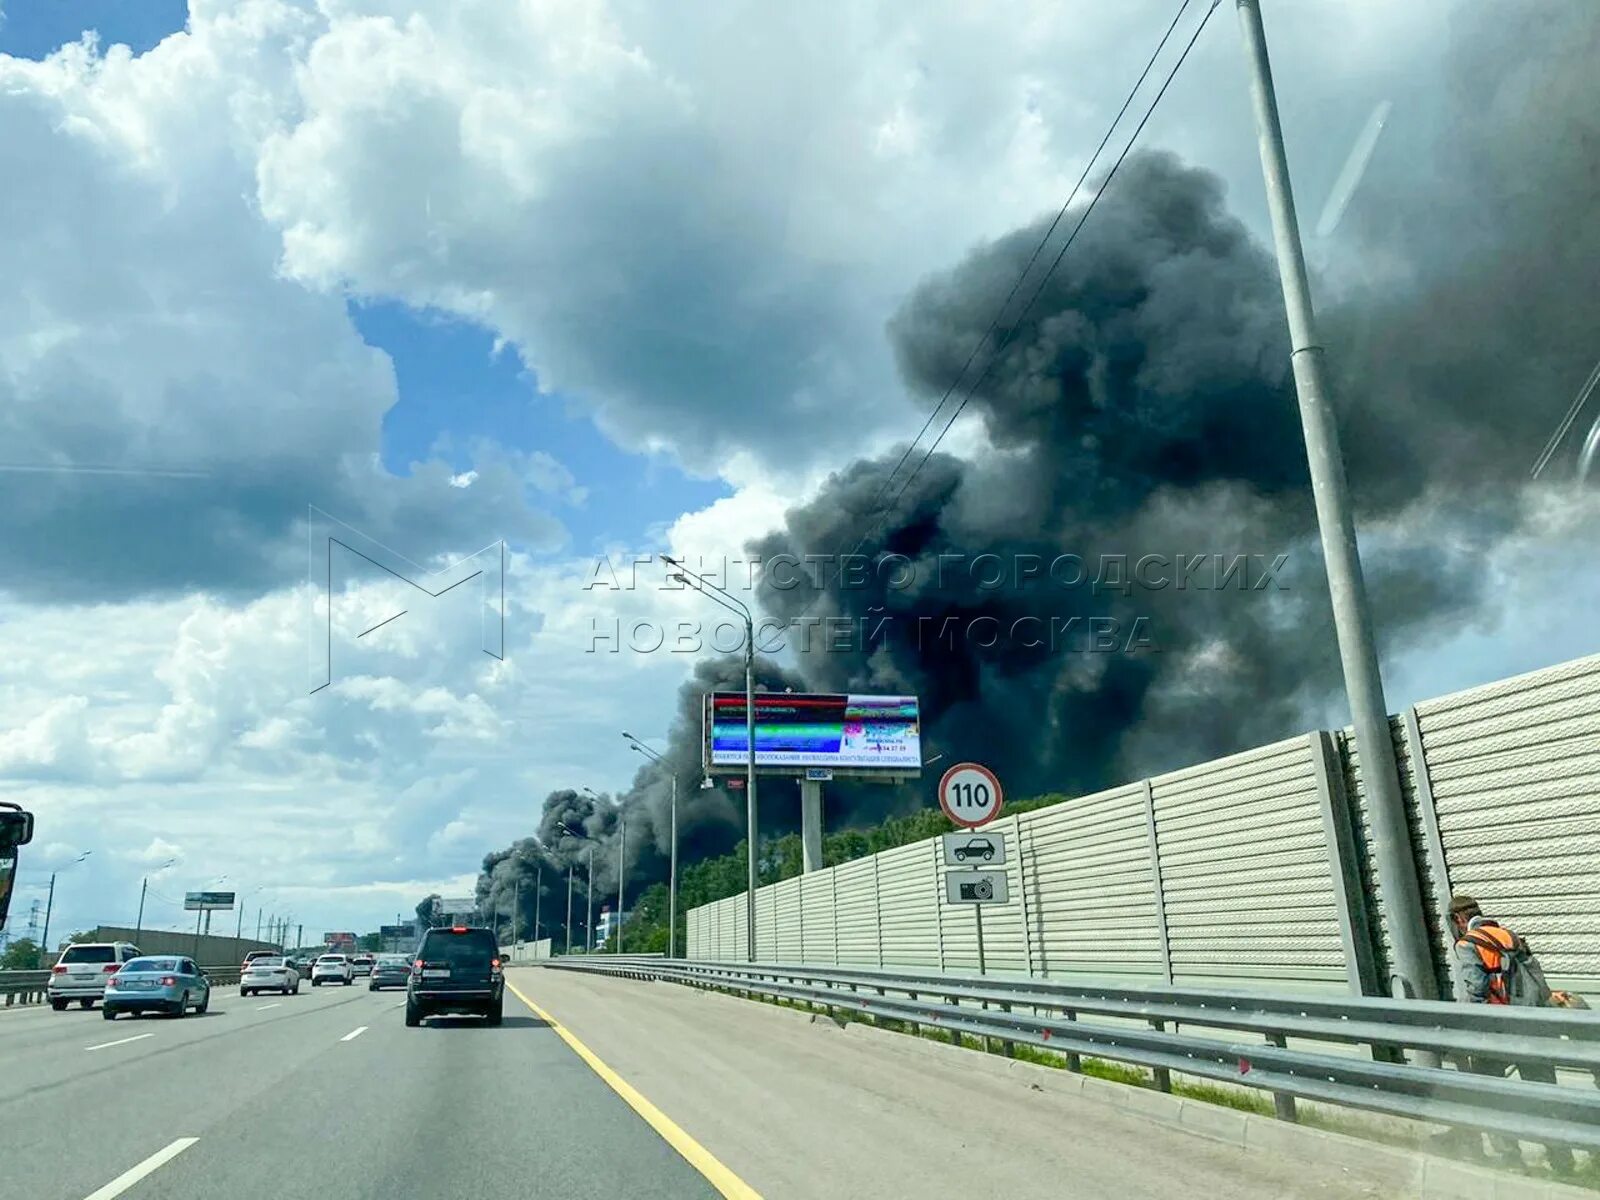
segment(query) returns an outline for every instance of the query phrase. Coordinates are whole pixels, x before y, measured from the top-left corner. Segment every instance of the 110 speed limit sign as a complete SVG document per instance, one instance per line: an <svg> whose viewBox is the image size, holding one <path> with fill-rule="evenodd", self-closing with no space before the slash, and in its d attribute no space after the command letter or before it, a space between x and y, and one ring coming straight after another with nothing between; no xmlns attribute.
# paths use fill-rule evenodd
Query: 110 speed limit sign
<svg viewBox="0 0 1600 1200"><path fill-rule="evenodd" d="M939 786L939 801L941 809L954 823L969 828L977 828L997 818L1003 805L1003 793L999 780L991 770L979 764L968 762L954 765L944 773Z"/></svg>

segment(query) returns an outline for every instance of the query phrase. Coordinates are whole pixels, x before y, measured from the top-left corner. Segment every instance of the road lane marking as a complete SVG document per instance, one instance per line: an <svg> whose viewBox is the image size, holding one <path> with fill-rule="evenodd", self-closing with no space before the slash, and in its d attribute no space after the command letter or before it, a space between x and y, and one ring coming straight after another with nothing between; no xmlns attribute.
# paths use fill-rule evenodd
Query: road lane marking
<svg viewBox="0 0 1600 1200"><path fill-rule="evenodd" d="M154 1036L153 1033L145 1033L91 1046L84 1048L87 1052L125 1044Z"/></svg>
<svg viewBox="0 0 1600 1200"><path fill-rule="evenodd" d="M275 1002L269 1004L257 1006L255 1010L258 1011L263 1011L281 1006L281 1002Z"/></svg>
<svg viewBox="0 0 1600 1200"><path fill-rule="evenodd" d="M341 1038L340 1042L348 1042L359 1036L367 1030L368 1026L362 1026L355 1029Z"/></svg>
<svg viewBox="0 0 1600 1200"><path fill-rule="evenodd" d="M723 1196L733 1200L763 1200L757 1192L606 1064L574 1035L513 984L506 980L505 987L542 1020L614 1091Z"/></svg>
<svg viewBox="0 0 1600 1200"><path fill-rule="evenodd" d="M88 1196L85 1200L109 1200L122 1194L138 1182L197 1142L198 1137L183 1137L176 1140Z"/></svg>

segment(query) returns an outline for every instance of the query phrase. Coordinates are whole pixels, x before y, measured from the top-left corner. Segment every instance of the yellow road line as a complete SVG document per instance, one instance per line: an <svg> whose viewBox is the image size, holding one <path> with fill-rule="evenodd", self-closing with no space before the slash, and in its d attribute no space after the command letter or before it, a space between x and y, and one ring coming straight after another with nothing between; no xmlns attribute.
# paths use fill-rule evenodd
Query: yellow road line
<svg viewBox="0 0 1600 1200"><path fill-rule="evenodd" d="M761 1200L760 1195L597 1056L573 1034L508 980L505 986L537 1016L548 1024L555 1032L587 1065L723 1196L735 1200Z"/></svg>

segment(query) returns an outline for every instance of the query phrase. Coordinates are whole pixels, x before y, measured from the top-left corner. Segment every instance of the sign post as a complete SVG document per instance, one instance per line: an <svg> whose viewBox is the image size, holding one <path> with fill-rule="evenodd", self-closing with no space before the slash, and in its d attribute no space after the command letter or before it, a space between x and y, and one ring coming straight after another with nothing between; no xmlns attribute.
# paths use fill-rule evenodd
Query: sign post
<svg viewBox="0 0 1600 1200"><path fill-rule="evenodd" d="M941 777L938 796L941 809L951 821L971 832L995 820L1003 807L1004 792L995 773L978 763L964 762L953 765ZM1008 875L1002 870L954 870L945 872L947 902L973 904L974 911L979 975L987 973L981 908L987 903L1009 903ZM976 835L970 832L944 835L942 843L946 865L966 866L971 861L1002 867L1005 861L1005 836L998 834Z"/></svg>

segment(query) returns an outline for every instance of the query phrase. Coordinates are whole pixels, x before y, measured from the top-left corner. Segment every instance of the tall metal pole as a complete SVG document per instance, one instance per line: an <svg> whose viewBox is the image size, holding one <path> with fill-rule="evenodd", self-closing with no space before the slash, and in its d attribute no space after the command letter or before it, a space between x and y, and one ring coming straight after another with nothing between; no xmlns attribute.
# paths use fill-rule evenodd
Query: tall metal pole
<svg viewBox="0 0 1600 1200"><path fill-rule="evenodd" d="M618 891L616 922L616 935L617 945L615 953L621 954L622 949L622 931L624 896L624 882L626 835L626 821L625 812L620 812L619 868Z"/></svg>
<svg viewBox="0 0 1600 1200"><path fill-rule="evenodd" d="M261 937L261 930L264 913L264 907L258 905L258 917L255 939L259 944Z"/></svg>
<svg viewBox="0 0 1600 1200"><path fill-rule="evenodd" d="M1372 818L1374 856L1393 948L1392 989L1399 996L1433 999L1437 991L1421 896L1402 796L1335 417L1329 404L1323 350L1317 332L1258 0L1235 0L1252 73L1251 87L1269 208L1292 345L1292 362L1346 688L1359 747L1362 779Z"/></svg>
<svg viewBox="0 0 1600 1200"><path fill-rule="evenodd" d="M191 956L198 963L200 958L199 951L199 944L201 933L201 924L204 914L204 910L197 911L196 924L193 949Z"/></svg>
<svg viewBox="0 0 1600 1200"><path fill-rule="evenodd" d="M50 948L48 935L53 904L53 895L56 879L56 873L52 872L50 881L41 947L42 953L48 953Z"/></svg>
<svg viewBox="0 0 1600 1200"><path fill-rule="evenodd" d="M238 907L238 914L236 924L236 940L240 940L242 937L243 906L241 902Z"/></svg>
<svg viewBox="0 0 1600 1200"><path fill-rule="evenodd" d="M145 877L142 882L141 891L141 896L138 908L138 914L136 920L135 936L137 940L142 932L142 916L145 903L148 881L148 877Z"/></svg>
<svg viewBox="0 0 1600 1200"><path fill-rule="evenodd" d="M594 846L591 839L588 847L587 860L587 873L588 877L587 890L587 909L585 933L585 954L589 953L596 949L593 933L593 854Z"/></svg>
<svg viewBox="0 0 1600 1200"><path fill-rule="evenodd" d="M573 867L569 862L569 881L567 903L566 934L566 953L570 956L572 941L572 932L571 928L572 920L573 886Z"/></svg>
<svg viewBox="0 0 1600 1200"><path fill-rule="evenodd" d="M677 775L673 774L671 787L669 884L669 937L668 958L676 958L676 891L678 838L677 833Z"/></svg>
<svg viewBox="0 0 1600 1200"><path fill-rule="evenodd" d="M533 941L537 944L540 939L540 920L542 901L542 860L536 867L536 898Z"/></svg>
<svg viewBox="0 0 1600 1200"><path fill-rule="evenodd" d="M756 962L756 911L758 821L756 771L756 727L754 697L754 654L753 621L746 616L747 637L745 650L747 733L747 827L748 849L746 912L747 924L747 962Z"/></svg>

